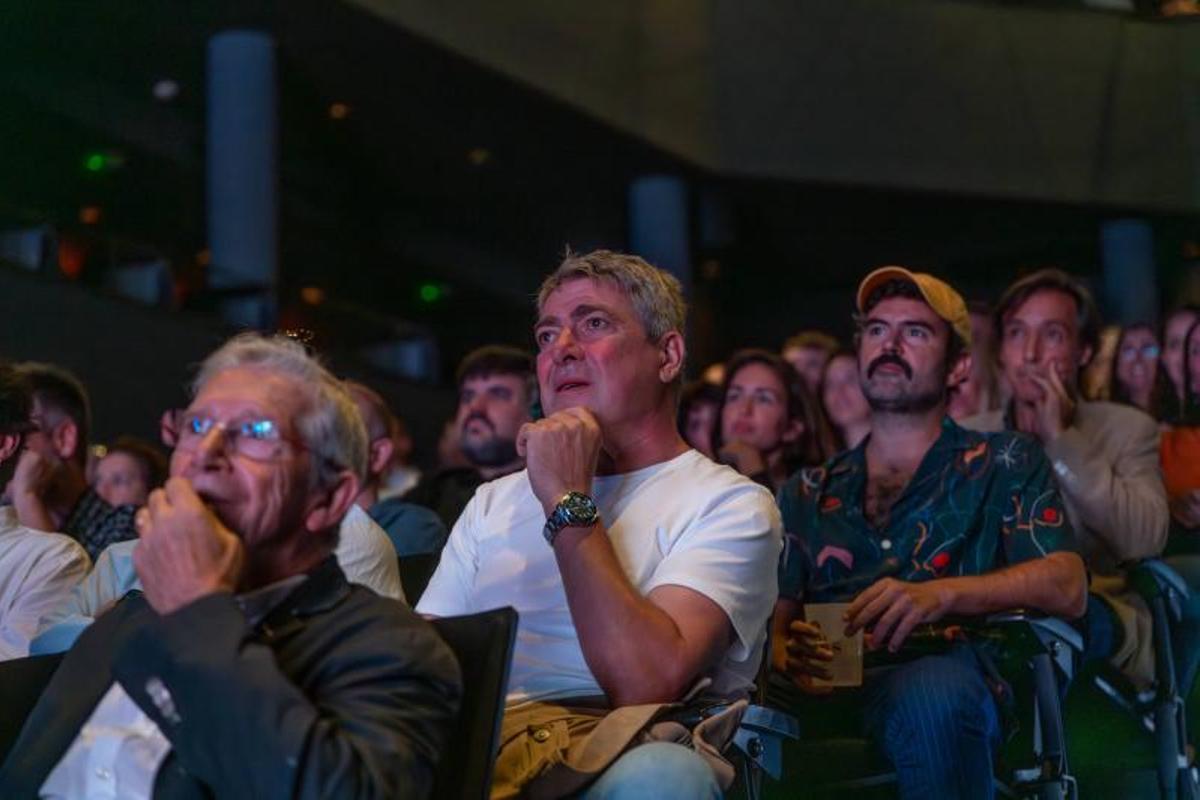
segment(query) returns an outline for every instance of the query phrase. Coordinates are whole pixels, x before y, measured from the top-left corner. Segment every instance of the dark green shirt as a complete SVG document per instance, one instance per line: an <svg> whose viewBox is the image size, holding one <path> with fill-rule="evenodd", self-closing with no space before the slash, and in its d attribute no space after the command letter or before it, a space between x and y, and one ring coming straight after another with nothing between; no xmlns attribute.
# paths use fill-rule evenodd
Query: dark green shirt
<svg viewBox="0 0 1200 800"><path fill-rule="evenodd" d="M1036 441L1018 432L982 433L962 429L947 417L943 420L941 433L892 508L885 530L876 529L863 514L867 474L865 451L867 440L818 467L799 471L780 491L779 499L785 531L785 545L780 568L780 595L815 602L845 602L885 576L912 582L951 576L976 575L1058 551L1074 551L1073 533L1048 461Z"/></svg>

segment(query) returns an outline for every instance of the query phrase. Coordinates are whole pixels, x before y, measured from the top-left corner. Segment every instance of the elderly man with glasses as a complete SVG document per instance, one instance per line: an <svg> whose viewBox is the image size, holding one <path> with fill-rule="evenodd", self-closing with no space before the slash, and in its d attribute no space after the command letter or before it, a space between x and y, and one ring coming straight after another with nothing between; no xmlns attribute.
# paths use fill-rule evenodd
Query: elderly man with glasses
<svg viewBox="0 0 1200 800"><path fill-rule="evenodd" d="M357 496L366 464L366 435L361 418L340 383L293 342L249 334L237 337L209 357L201 368L171 462L171 477L136 515L140 540L131 557L145 593L128 596L85 631L57 671L0 772L0 797L370 796L419 797L427 795L437 759L459 702L460 682L454 658L432 629L402 604L348 583L333 554L340 522Z"/></svg>

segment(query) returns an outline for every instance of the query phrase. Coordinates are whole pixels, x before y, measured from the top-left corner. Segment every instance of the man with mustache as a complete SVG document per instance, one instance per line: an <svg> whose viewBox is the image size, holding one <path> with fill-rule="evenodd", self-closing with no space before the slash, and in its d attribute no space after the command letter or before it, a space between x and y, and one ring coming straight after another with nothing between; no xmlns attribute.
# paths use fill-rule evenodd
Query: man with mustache
<svg viewBox="0 0 1200 800"><path fill-rule="evenodd" d="M807 730L818 736L868 734L896 768L901 797L992 798L992 754L1000 739L999 712L973 650L957 644L941 655L906 656L903 646L915 627L951 615L978 615L1021 606L1071 618L1083 614L1087 580L1047 460L1033 441L1012 433L982 434L961 429L946 414L947 392L969 373L971 332L966 306L957 292L939 278L898 267L884 267L869 274L858 287L856 344L862 390L871 408L871 434L857 447L834 457L822 467L801 471L779 492L786 536L772 636L772 665L789 680L772 681L780 701L795 706ZM810 696L833 691L813 681L828 679L832 650L826 632L804 619L804 603L846 602L845 635L865 630L868 647L895 653L900 665L866 671L862 687L817 700Z"/></svg>
<svg viewBox="0 0 1200 800"><path fill-rule="evenodd" d="M1003 293L994 314L999 363L1013 396L1008 407L964 420L964 426L985 431L1016 430L1033 436L1043 447L1052 464L1092 578L1087 618L1087 658L1106 658L1140 684L1147 685L1154 677L1154 657L1148 608L1127 586L1121 562L1158 556L1166 543L1169 525L1168 503L1159 465L1159 431L1153 418L1132 406L1083 400L1079 392L1079 374L1096 350L1100 324L1095 302L1085 285L1059 270L1045 269L1018 280ZM1183 651L1197 652L1196 638Z"/></svg>
<svg viewBox="0 0 1200 800"><path fill-rule="evenodd" d="M683 365L685 306L678 280L633 255L598 251L568 256L541 287L534 333L541 400L548 417L522 426L517 442L528 468L480 487L452 531L437 569L417 607L424 615L447 616L511 604L520 618L492 797L716 797L733 776L728 764L714 758L723 742L705 738L716 722L691 738L678 722L668 725L662 718L695 687L697 708L746 696L760 664L775 587L780 532L778 513L769 491L690 448L677 433L676 412ZM646 738L663 739L668 729L693 746L665 741L638 744Z"/></svg>
<svg viewBox="0 0 1200 800"><path fill-rule="evenodd" d="M292 340L243 333L209 356L200 369L171 460L169 479L135 515L140 539L132 557L144 592L128 596L86 630L58 668L0 771L0 797L299 797L425 797L459 702L460 678L453 656L431 627L398 601L348 583L332 554L340 521L358 494L367 456L364 423L341 384Z"/></svg>
<svg viewBox="0 0 1200 800"><path fill-rule="evenodd" d="M517 451L516 442L518 430L531 419L531 409L537 400L537 384L531 356L521 349L499 345L489 345L476 349L463 359L456 374L459 396L455 420L460 450L469 465L443 469L431 477L424 479L410 492L404 496L404 500L434 510L448 529L453 526L479 485L519 470L524 463Z"/></svg>

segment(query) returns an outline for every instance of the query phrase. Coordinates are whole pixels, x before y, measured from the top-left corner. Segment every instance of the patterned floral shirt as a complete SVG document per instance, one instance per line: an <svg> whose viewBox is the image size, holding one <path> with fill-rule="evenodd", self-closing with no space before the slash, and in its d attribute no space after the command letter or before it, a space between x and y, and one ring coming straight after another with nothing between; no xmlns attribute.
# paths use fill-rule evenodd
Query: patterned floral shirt
<svg viewBox="0 0 1200 800"><path fill-rule="evenodd" d="M786 534L780 569L780 595L815 602L844 602L885 576L912 582L952 576L977 575L1057 551L1074 551L1074 539L1061 496L1042 448L1032 439L1020 433L982 433L964 430L947 417L942 421L942 432L893 506L884 530L874 528L863 513L867 474L864 443L833 458L823 466L799 471L780 491L779 499Z"/></svg>

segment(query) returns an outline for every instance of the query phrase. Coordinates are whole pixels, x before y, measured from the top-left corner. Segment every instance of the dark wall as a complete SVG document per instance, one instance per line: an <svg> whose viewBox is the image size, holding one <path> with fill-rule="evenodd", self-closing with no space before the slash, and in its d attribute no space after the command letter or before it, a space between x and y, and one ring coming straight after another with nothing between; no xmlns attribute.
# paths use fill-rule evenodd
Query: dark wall
<svg viewBox="0 0 1200 800"><path fill-rule="evenodd" d="M235 331L201 316L163 311L108 297L69 283L44 279L9 268L0 268L0 356L8 359L50 361L70 369L87 385L92 397L95 441L105 442L121 434L134 434L157 442L161 411L186 404L186 388L197 364ZM442 421L454 409L452 390L413 385L377 376L349 353L324 354L333 371L371 383L408 420L420 457L432 458Z"/></svg>

